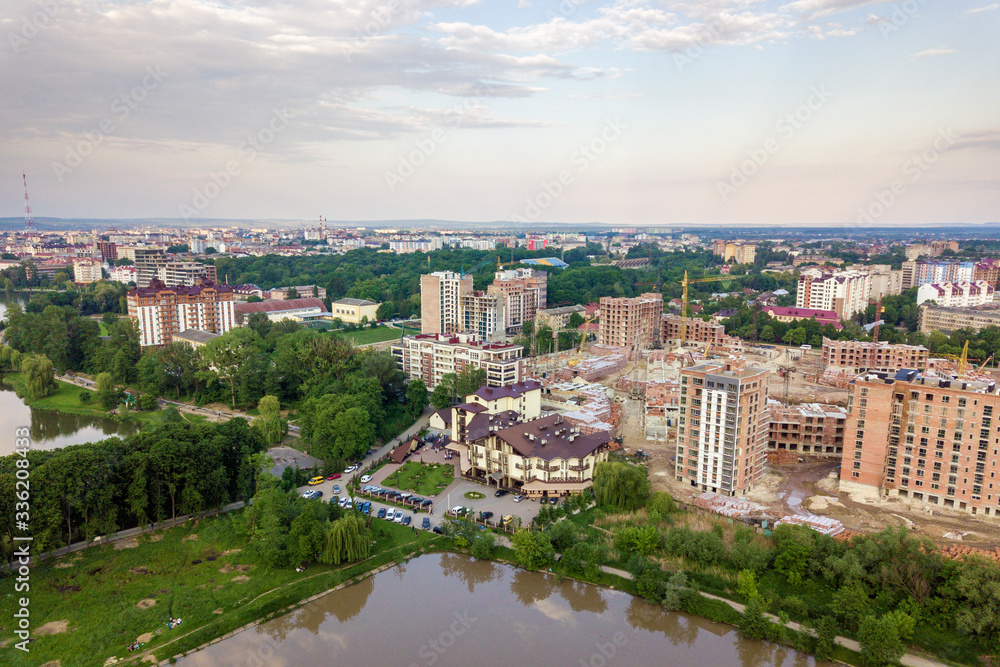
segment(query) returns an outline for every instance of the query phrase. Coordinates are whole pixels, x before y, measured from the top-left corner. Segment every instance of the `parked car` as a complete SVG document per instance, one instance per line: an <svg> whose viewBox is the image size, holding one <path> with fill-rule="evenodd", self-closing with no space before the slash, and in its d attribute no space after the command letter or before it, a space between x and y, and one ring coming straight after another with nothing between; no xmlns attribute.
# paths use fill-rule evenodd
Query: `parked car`
<svg viewBox="0 0 1000 667"><path fill-rule="evenodd" d="M308 481L308 485L312 486L320 484L325 480L322 476L317 476L312 478Z"/></svg>
<svg viewBox="0 0 1000 667"><path fill-rule="evenodd" d="M461 506L457 506L449 510L448 514L457 517L464 515L465 511L465 508Z"/></svg>
<svg viewBox="0 0 1000 667"><path fill-rule="evenodd" d="M409 515L404 515L402 519L402 523L405 527L406 526L410 525L411 521L411 516Z"/></svg>
<svg viewBox="0 0 1000 667"><path fill-rule="evenodd" d="M481 512L480 516L481 520L486 521L490 520L494 515L494 513L490 511L483 511L485 512Z"/></svg>
<svg viewBox="0 0 1000 667"><path fill-rule="evenodd" d="M513 502L518 503L524 500L525 496L520 494L513 496Z"/></svg>
<svg viewBox="0 0 1000 667"><path fill-rule="evenodd" d="M443 529L439 526L433 526L435 527L431 531L437 534L443 534Z"/></svg>
<svg viewBox="0 0 1000 667"><path fill-rule="evenodd" d="M431 526L429 517L424 516L422 520L422 526L421 524L422 529L426 530L430 530Z"/></svg>
<svg viewBox="0 0 1000 667"><path fill-rule="evenodd" d="M307 490L300 495L304 499L310 499L313 497L314 491L312 490Z"/></svg>
<svg viewBox="0 0 1000 667"><path fill-rule="evenodd" d="M339 485L335 484L332 490L333 494L339 495L340 493L340 489Z"/></svg>
<svg viewBox="0 0 1000 667"><path fill-rule="evenodd" d="M495 497L503 497L509 493L507 490L500 489L495 492Z"/></svg>
<svg viewBox="0 0 1000 667"><path fill-rule="evenodd" d="M342 474L338 473L335 473L330 475L326 478L329 480L335 480L340 478Z"/></svg>
<svg viewBox="0 0 1000 667"><path fill-rule="evenodd" d="M395 514L394 522L397 523L402 523L404 518L404 514L401 510L397 510Z"/></svg>
<svg viewBox="0 0 1000 667"><path fill-rule="evenodd" d="M398 495L402 498L408 498L414 495L410 492L403 492L396 495Z"/></svg>
<svg viewBox="0 0 1000 667"><path fill-rule="evenodd" d="M386 518L387 512L386 508L381 508L378 510L377 517L380 518Z"/></svg>
<svg viewBox="0 0 1000 667"><path fill-rule="evenodd" d="M361 483L365 483L370 482L372 478L371 475L365 475L360 478Z"/></svg>
<svg viewBox="0 0 1000 667"><path fill-rule="evenodd" d="M502 517L502 524L505 528L508 525L512 522L513 522L515 517L512 515L506 515Z"/></svg>
<svg viewBox="0 0 1000 667"><path fill-rule="evenodd" d="M343 474L349 474L354 472L356 468L352 465L353 466L350 466L344 470Z"/></svg>
<svg viewBox="0 0 1000 667"><path fill-rule="evenodd" d="M559 501L558 497L553 496L549 498L549 502L553 505L557 505Z"/></svg>
<svg viewBox="0 0 1000 667"><path fill-rule="evenodd" d="M389 509L384 518L388 521L394 521L396 512L394 509Z"/></svg>
<svg viewBox="0 0 1000 667"><path fill-rule="evenodd" d="M426 508L427 507L433 504L433 501L429 499L425 499L420 502L421 506Z"/></svg>

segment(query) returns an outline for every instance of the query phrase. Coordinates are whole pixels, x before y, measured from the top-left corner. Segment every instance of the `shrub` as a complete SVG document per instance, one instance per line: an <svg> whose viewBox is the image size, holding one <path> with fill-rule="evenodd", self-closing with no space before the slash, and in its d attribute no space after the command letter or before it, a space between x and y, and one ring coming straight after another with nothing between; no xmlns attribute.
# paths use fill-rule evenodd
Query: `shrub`
<svg viewBox="0 0 1000 667"><path fill-rule="evenodd" d="M92 392L88 390L85 390L79 393L79 402L84 405L89 403L92 398Z"/></svg>

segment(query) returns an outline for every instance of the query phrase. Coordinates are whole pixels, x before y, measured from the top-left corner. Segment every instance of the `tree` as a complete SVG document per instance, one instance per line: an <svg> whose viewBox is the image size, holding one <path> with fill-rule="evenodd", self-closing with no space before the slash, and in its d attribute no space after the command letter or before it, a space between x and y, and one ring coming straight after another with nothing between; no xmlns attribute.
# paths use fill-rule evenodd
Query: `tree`
<svg viewBox="0 0 1000 667"><path fill-rule="evenodd" d="M424 380L417 378L410 381L407 386L406 393L407 405L409 409L411 417L415 418L421 414L428 403L428 392Z"/></svg>
<svg viewBox="0 0 1000 667"><path fill-rule="evenodd" d="M747 600L756 600L759 602L764 602L759 591L755 575L753 571L747 570L742 570L738 573L737 580L737 592Z"/></svg>
<svg viewBox="0 0 1000 667"><path fill-rule="evenodd" d="M800 327L788 330L782 337L782 340L786 343L794 345L800 345L805 343L807 338L806 328Z"/></svg>
<svg viewBox="0 0 1000 667"><path fill-rule="evenodd" d="M775 338L775 333L774 328L770 325L765 325L761 330L759 337L760 340L766 342L773 342Z"/></svg>
<svg viewBox="0 0 1000 667"><path fill-rule="evenodd" d="M295 286L289 288L286 294L286 299L296 299L301 298Z"/></svg>
<svg viewBox="0 0 1000 667"><path fill-rule="evenodd" d="M879 618L872 616L866 616L861 620L858 632L858 640L861 646L861 656L867 666L872 667L881 667L894 664L901 658L904 652L904 646L898 634L898 627L894 619L886 616Z"/></svg>
<svg viewBox="0 0 1000 667"><path fill-rule="evenodd" d="M337 564L362 560L368 557L372 540L371 530L364 522L361 516L354 514L350 514L328 524L323 549L318 561L328 564Z"/></svg>
<svg viewBox="0 0 1000 667"><path fill-rule="evenodd" d="M378 306L376 313L376 318L381 321L384 321L392 318L396 311L396 305L391 301L385 301Z"/></svg>
<svg viewBox="0 0 1000 667"><path fill-rule="evenodd" d="M25 377L25 382L28 398L37 399L50 395L55 392L57 387L54 377L55 372L52 362L44 356L35 354L28 354L20 357L20 368Z"/></svg>
<svg viewBox="0 0 1000 667"><path fill-rule="evenodd" d="M265 396L260 399L258 406L259 417L253 423L259 429L267 444L274 444L280 442L282 437L282 428L280 410L280 404L277 397L273 396Z"/></svg>
<svg viewBox="0 0 1000 667"><path fill-rule="evenodd" d="M763 639L768 638L772 624L767 619L764 615L765 608L758 598L751 598L747 603L740 618L739 625L741 633L746 637L753 639Z"/></svg>
<svg viewBox="0 0 1000 667"><path fill-rule="evenodd" d="M98 399L104 409L111 410L115 408L119 403L121 399L121 391L116 385L110 373L105 372L97 375L96 380Z"/></svg>
<svg viewBox="0 0 1000 667"><path fill-rule="evenodd" d="M644 468L619 462L601 462L595 467L593 488L598 505L610 505L626 511L632 511L641 507L646 503L650 492L650 484Z"/></svg>
<svg viewBox="0 0 1000 667"><path fill-rule="evenodd" d="M873 612L868 593L860 582L852 582L851 584L843 586L834 593L830 606L831 610L844 621L845 627L853 631L857 631L862 620Z"/></svg>
<svg viewBox="0 0 1000 667"><path fill-rule="evenodd" d="M516 532L511 540L514 551L514 559L521 566L529 570L537 570L550 566L554 557L554 550L548 537L544 533L523 529Z"/></svg>
<svg viewBox="0 0 1000 667"><path fill-rule="evenodd" d="M436 409L443 409L451 405L452 397L452 393L449 387L444 384L444 382L439 382L431 393L430 398L430 402Z"/></svg>
<svg viewBox="0 0 1000 667"><path fill-rule="evenodd" d="M615 539L615 549L623 556L637 553L643 556L648 556L661 546L661 536L654 526L648 524L642 527L632 526L627 526L621 529Z"/></svg>
<svg viewBox="0 0 1000 667"><path fill-rule="evenodd" d="M211 341L200 349L201 356L222 380L227 381L230 387L232 409L236 408L236 378L247 359L260 350L262 345L261 337L254 331L246 327L238 327Z"/></svg>
<svg viewBox="0 0 1000 667"><path fill-rule="evenodd" d="M776 528L773 534L777 554L774 562L775 570L785 575L791 584L798 585L803 581L813 551L814 531L805 526L789 524L782 524Z"/></svg>

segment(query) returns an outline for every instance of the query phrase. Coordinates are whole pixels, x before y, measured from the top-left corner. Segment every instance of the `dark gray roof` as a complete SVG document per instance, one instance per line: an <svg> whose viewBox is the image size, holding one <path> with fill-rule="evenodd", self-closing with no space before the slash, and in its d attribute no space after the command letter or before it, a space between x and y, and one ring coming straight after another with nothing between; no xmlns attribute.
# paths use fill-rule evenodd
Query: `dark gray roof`
<svg viewBox="0 0 1000 667"><path fill-rule="evenodd" d="M537 457L544 460L582 458L610 442L610 432L600 431L587 435L576 433L574 428L559 415L553 415L548 417L533 420L512 426L497 432L496 436L511 446L517 454L526 457Z"/></svg>

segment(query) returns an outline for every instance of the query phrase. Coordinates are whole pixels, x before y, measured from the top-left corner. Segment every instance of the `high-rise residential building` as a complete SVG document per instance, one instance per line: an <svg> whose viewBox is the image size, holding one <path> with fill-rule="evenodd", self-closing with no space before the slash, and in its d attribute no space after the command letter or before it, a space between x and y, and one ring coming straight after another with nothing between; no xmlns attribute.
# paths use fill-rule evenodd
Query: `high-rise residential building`
<svg viewBox="0 0 1000 667"><path fill-rule="evenodd" d="M972 281L975 277L977 264L973 262L940 262L908 261L902 263L902 290L930 283L961 282Z"/></svg>
<svg viewBox="0 0 1000 667"><path fill-rule="evenodd" d="M141 288L149 286L151 281L158 278L158 272L160 268L165 266L170 261L162 249L144 248L135 248L131 250L132 257L137 273L137 286Z"/></svg>
<svg viewBox="0 0 1000 667"><path fill-rule="evenodd" d="M871 265L863 269L871 275L871 291L869 297L872 301L883 297L902 294L902 270L893 270L890 265Z"/></svg>
<svg viewBox="0 0 1000 667"><path fill-rule="evenodd" d="M489 294L481 291L475 291L460 295L459 302L462 320L461 331L474 334L481 340L492 342L502 341L505 337L505 302L504 295L500 293Z"/></svg>
<svg viewBox="0 0 1000 667"><path fill-rule="evenodd" d="M486 385L497 387L516 383L521 381L523 371L522 346L518 345L483 342L471 334L448 334L434 333L409 336L391 345L391 352L396 357L399 367L412 379L421 378L429 389L435 388L444 375L450 373L459 374L467 365L486 370Z"/></svg>
<svg viewBox="0 0 1000 667"><path fill-rule="evenodd" d="M724 258L727 262L731 260L736 264L750 264L754 262L756 248L755 244L749 243L741 243L727 242Z"/></svg>
<svg viewBox="0 0 1000 667"><path fill-rule="evenodd" d="M79 283L89 283L96 282L102 279L102 264L101 260L96 259L78 258L73 260L74 282Z"/></svg>
<svg viewBox="0 0 1000 667"><path fill-rule="evenodd" d="M456 333L461 331L464 324L461 309L460 296L473 292L473 276L469 275L443 271L421 275L421 334Z"/></svg>
<svg viewBox="0 0 1000 667"><path fill-rule="evenodd" d="M118 259L117 244L110 241L98 240L96 243L96 247L104 261L113 261Z"/></svg>
<svg viewBox="0 0 1000 667"><path fill-rule="evenodd" d="M996 420L1000 415L1000 396L994 383L925 376L914 370L903 370L894 374L874 373L857 378L849 387L847 428L841 467L841 491L882 496L896 496L923 503L994 516L1000 513L1000 459Z"/></svg>
<svg viewBox="0 0 1000 667"><path fill-rule="evenodd" d="M725 334L725 326L714 322L709 322L696 318L683 317L672 314L662 314L661 342L665 345L667 341L704 343L714 345L721 345ZM683 330L684 340L680 340Z"/></svg>
<svg viewBox="0 0 1000 667"><path fill-rule="evenodd" d="M721 257L725 257L727 244L726 240L722 239L718 239L713 242L713 255Z"/></svg>
<svg viewBox="0 0 1000 667"><path fill-rule="evenodd" d="M1000 280L1000 260L996 259L985 259L975 264L974 271L973 280L978 281L984 281L995 287Z"/></svg>
<svg viewBox="0 0 1000 667"><path fill-rule="evenodd" d="M958 307L962 308L982 306L993 302L994 294L994 287L985 281L967 282L930 283L919 286L917 294L917 305L930 301L935 301L939 306L948 307Z"/></svg>
<svg viewBox="0 0 1000 667"><path fill-rule="evenodd" d="M926 347L902 344L892 344L885 342L874 343L869 341L841 340L834 340L824 337L822 343L822 361L825 366L849 370L860 373L875 370L889 372L894 372L906 368L923 370L928 367L929 353Z"/></svg>
<svg viewBox="0 0 1000 667"><path fill-rule="evenodd" d="M675 470L676 479L699 489L729 496L746 495L761 475L765 461L769 426L767 402L769 370L747 367L742 359L708 362L681 370L680 409Z"/></svg>
<svg viewBox="0 0 1000 667"><path fill-rule="evenodd" d="M866 272L858 271L841 271L829 272L818 269L806 269L800 273L796 298L796 307L803 308L834 311L840 319L846 320L852 318L857 313L866 309L871 293L872 276Z"/></svg>
<svg viewBox="0 0 1000 667"><path fill-rule="evenodd" d="M838 456L842 454L847 415L845 408L835 405L811 403L785 406L775 400L769 400L769 421L768 450L773 451L785 451L807 454Z"/></svg>
<svg viewBox="0 0 1000 667"><path fill-rule="evenodd" d="M493 283L488 287L488 294L502 294L504 298L504 328L515 332L526 322L534 320L538 312L547 306L547 281L548 273L527 268L518 268L507 270L500 270L496 272Z"/></svg>
<svg viewBox="0 0 1000 667"><path fill-rule="evenodd" d="M604 297L600 299L600 316L598 343L602 345L632 349L650 350L658 346L662 327L663 302L661 293L646 293L634 298L624 298Z"/></svg>
<svg viewBox="0 0 1000 667"><path fill-rule="evenodd" d="M131 289L127 296L128 315L138 322L141 346L162 346L171 343L173 334L192 329L222 334L235 327L235 320L232 288L228 286L215 284L206 279L196 286L183 286L169 287L157 278L153 278L147 287Z"/></svg>
<svg viewBox="0 0 1000 667"><path fill-rule="evenodd" d="M932 257L937 257L943 254L944 250L950 250L954 252L959 252L959 245L957 241L933 241L929 243L913 244L906 246L904 251L905 257L909 260L914 260L921 256Z"/></svg>
<svg viewBox="0 0 1000 667"><path fill-rule="evenodd" d="M960 329L970 329L977 332L989 327L1000 327L1000 309L983 306L976 308L964 308L946 307L928 304L922 304L919 308L919 325L921 333L930 333L934 331L940 331L949 335L953 332Z"/></svg>
<svg viewBox="0 0 1000 667"><path fill-rule="evenodd" d="M213 283L217 282L216 266L194 262L171 261L157 267L156 277L169 287L182 285L191 286L199 284L204 277Z"/></svg>

